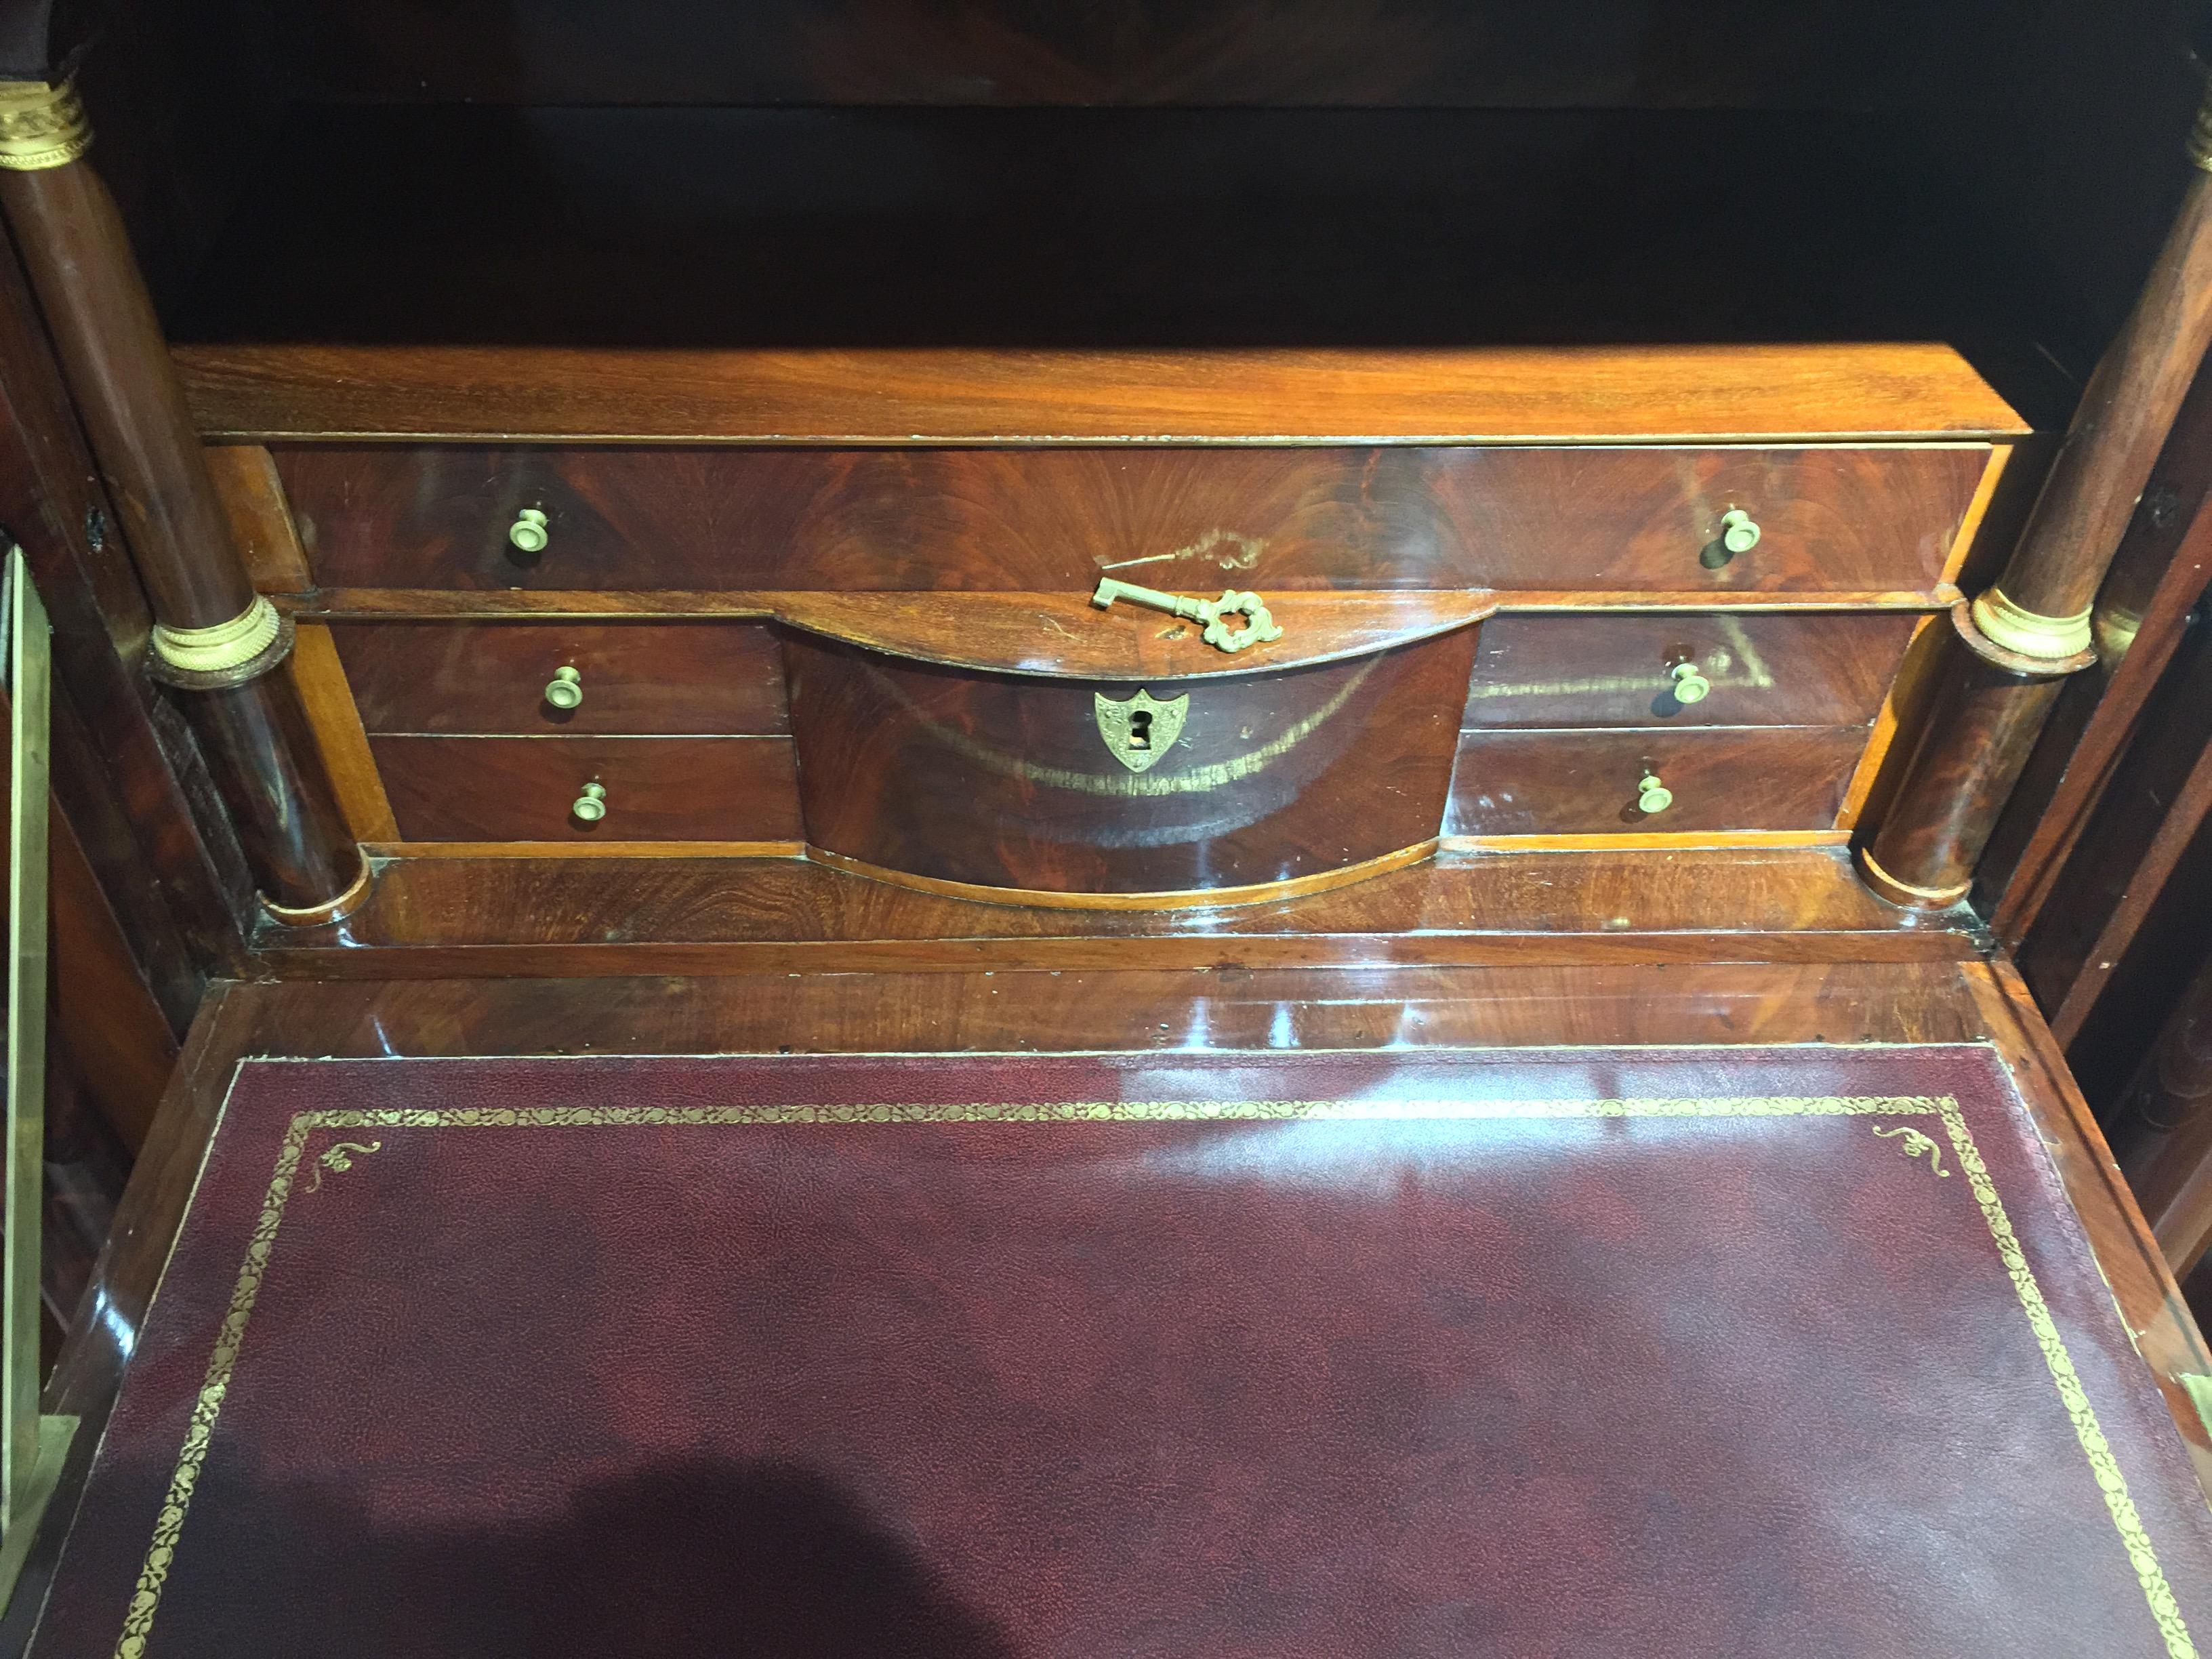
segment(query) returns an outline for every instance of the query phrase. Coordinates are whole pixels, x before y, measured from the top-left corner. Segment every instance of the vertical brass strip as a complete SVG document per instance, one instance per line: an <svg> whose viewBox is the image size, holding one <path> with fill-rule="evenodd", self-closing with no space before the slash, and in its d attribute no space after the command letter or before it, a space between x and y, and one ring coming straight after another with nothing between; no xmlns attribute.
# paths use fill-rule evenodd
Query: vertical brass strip
<svg viewBox="0 0 2212 1659"><path fill-rule="evenodd" d="M40 1357L48 946L50 641L46 614L31 583L21 550L15 546L7 555L0 609L4 609L9 721L9 886L4 1236L4 1291L0 1292L0 1607L12 1594L76 1426L76 1419L40 1416Z"/></svg>

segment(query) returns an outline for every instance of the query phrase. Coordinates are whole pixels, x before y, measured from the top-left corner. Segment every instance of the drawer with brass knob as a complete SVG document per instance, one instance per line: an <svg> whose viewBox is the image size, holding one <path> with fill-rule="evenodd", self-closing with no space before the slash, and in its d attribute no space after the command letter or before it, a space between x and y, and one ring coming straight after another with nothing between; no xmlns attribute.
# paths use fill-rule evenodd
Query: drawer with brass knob
<svg viewBox="0 0 2212 1659"><path fill-rule="evenodd" d="M790 741L781 738L676 738L568 737L510 738L373 735L368 741L404 842L526 842L586 841L793 842L800 836L795 770Z"/></svg>
<svg viewBox="0 0 2212 1659"><path fill-rule="evenodd" d="M1983 441L1901 444L1494 445L842 450L697 446L279 445L271 452L317 580L326 588L1089 592L1103 575L1177 592L1477 587L1538 592L1949 598L1944 576L2000 449Z"/></svg>
<svg viewBox="0 0 2212 1659"><path fill-rule="evenodd" d="M331 630L366 730L370 732L530 735L550 732L623 735L769 735L787 732L781 659L769 626L746 621L703 620L686 623L341 623Z"/></svg>
<svg viewBox="0 0 2212 1659"><path fill-rule="evenodd" d="M1759 614L1673 612L1500 616L1484 624L1464 721L1468 730L1647 726L1848 726L1874 720L1920 617L1879 612Z"/></svg>
<svg viewBox="0 0 2212 1659"><path fill-rule="evenodd" d="M1831 830L1869 734L1864 728L1692 728L1680 731L1492 731L1468 732L1462 741L1445 831L1468 836Z"/></svg>

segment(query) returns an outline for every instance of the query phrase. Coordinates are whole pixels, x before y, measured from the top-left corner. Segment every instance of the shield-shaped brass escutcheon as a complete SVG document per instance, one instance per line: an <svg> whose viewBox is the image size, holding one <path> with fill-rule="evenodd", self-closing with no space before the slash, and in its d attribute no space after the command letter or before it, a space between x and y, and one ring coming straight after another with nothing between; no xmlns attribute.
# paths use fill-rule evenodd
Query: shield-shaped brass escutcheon
<svg viewBox="0 0 2212 1659"><path fill-rule="evenodd" d="M1129 698L1119 702L1095 694L1095 714L1097 727L1110 753L1133 772L1144 772L1155 764L1175 744L1185 722L1189 700L1188 694L1162 701L1140 690Z"/></svg>

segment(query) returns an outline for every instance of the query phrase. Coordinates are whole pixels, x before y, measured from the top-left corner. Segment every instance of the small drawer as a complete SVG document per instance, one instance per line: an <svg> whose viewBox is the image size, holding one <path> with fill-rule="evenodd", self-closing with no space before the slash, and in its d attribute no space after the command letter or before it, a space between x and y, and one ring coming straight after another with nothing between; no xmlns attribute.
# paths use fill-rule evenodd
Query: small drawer
<svg viewBox="0 0 2212 1659"><path fill-rule="evenodd" d="M1861 725L1874 720L1920 617L1911 614L1854 613L1748 615L1680 612L1663 614L1514 616L1495 617L1484 625L1464 724L1468 730L1594 727Z"/></svg>
<svg viewBox="0 0 2212 1659"><path fill-rule="evenodd" d="M1869 733L1863 728L1711 729L1468 732L1462 738L1446 833L1474 836L1832 830ZM1638 803L1648 775L1672 796L1662 809L1648 811Z"/></svg>
<svg viewBox="0 0 2212 1659"><path fill-rule="evenodd" d="M1511 591L1930 594L1993 455L1986 443L1923 445L917 449L860 451L690 447L292 446L271 451L318 581L331 587L1087 592L1103 569L1168 588L1294 590L1485 587Z"/></svg>
<svg viewBox="0 0 2212 1659"><path fill-rule="evenodd" d="M339 623L331 629L365 729L371 733L529 735L553 732L619 734L779 735L788 732L780 653L768 625L748 622L635 623Z"/></svg>
<svg viewBox="0 0 2212 1659"><path fill-rule="evenodd" d="M1439 834L1476 630L1469 627L1348 659L1214 678L1121 683L1066 677L1006 674L933 665L793 632L785 642L807 838L815 847L884 870L978 887L1092 894L1178 892L1265 884L1318 876L1430 842Z"/></svg>
<svg viewBox="0 0 2212 1659"><path fill-rule="evenodd" d="M530 738L385 736L368 738L402 839L409 842L796 841L801 836L792 744L784 738L684 738L561 737ZM574 809L597 784L602 815L592 821Z"/></svg>

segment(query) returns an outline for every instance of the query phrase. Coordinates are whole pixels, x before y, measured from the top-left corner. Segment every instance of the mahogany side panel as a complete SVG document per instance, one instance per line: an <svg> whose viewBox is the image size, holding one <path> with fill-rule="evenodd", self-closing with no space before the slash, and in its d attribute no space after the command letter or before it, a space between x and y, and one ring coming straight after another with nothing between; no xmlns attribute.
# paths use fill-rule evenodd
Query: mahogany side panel
<svg viewBox="0 0 2212 1659"><path fill-rule="evenodd" d="M1683 612L1663 615L1501 616L1484 623L1465 723L1468 729L1617 726L1854 726L1874 720L1918 618L1911 615L1825 613L1762 616ZM1685 702L1671 669L1679 662L1692 666L1711 689L1700 700Z"/></svg>
<svg viewBox="0 0 2212 1659"><path fill-rule="evenodd" d="M510 842L679 841L793 841L800 833L792 743L780 738L428 737L386 735L369 738L401 836L410 841ZM605 816L591 823L575 817L571 806L593 781L604 787Z"/></svg>
<svg viewBox="0 0 2212 1659"><path fill-rule="evenodd" d="M1432 840L1438 832L1477 631L1471 628L1360 659L1222 680L1133 684L980 674L912 663L793 633L784 643L807 839L824 850L908 874L975 884L1071 892L1164 892L1286 881L1360 863ZM1172 711L1153 716L1158 758L1140 771L1122 763L1101 726L1098 700L1127 701L1142 689L1164 703L1188 696L1176 732Z"/></svg>
<svg viewBox="0 0 2212 1659"><path fill-rule="evenodd" d="M1502 588L1709 593L1934 592L1991 454L1979 445L1812 447L1144 447L1036 450L507 447L330 445L279 447L276 462L321 584L341 587L802 589L1088 592L1103 573L1174 590ZM1762 530L1756 546L1732 555L1720 543L1723 514L1748 512ZM546 515L542 550L518 550L508 532L524 510Z"/></svg>
<svg viewBox="0 0 2212 1659"><path fill-rule="evenodd" d="M684 735L781 735L788 732L780 647L767 624L715 621L696 623L376 623L331 629L366 729L379 733ZM583 701L573 708L557 708L546 700L547 687L561 667L574 668Z"/></svg>
<svg viewBox="0 0 2212 1659"><path fill-rule="evenodd" d="M2171 1270L2185 1279L2212 1246L2212 958L2190 984L2142 1063L2112 1120L2112 1133L2126 1173Z"/></svg>
<svg viewBox="0 0 2212 1659"><path fill-rule="evenodd" d="M1472 732L1462 736L1445 831L1455 836L1801 830L1832 828L1868 732L1862 728L1690 728L1679 730ZM1639 807L1640 782L1646 775L1656 776L1674 798L1659 811Z"/></svg>

